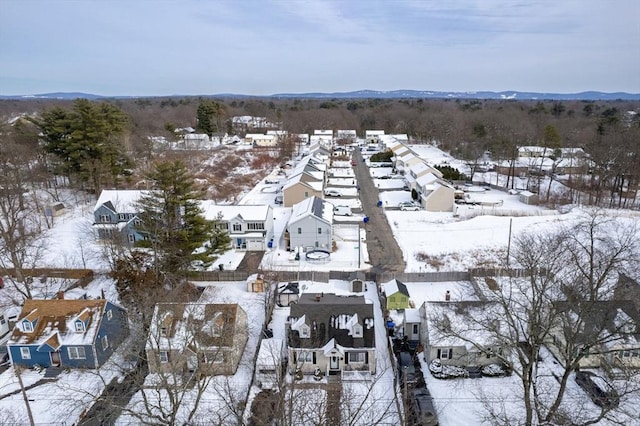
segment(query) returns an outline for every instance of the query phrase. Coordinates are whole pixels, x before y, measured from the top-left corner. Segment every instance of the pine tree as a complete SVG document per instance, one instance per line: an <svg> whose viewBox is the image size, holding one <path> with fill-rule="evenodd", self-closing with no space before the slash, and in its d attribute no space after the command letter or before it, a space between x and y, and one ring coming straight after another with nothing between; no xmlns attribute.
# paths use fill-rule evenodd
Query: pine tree
<svg viewBox="0 0 640 426"><path fill-rule="evenodd" d="M142 197L139 203L140 219L139 231L150 238L141 243L153 249L155 269L159 272L173 274L195 267L208 267L215 260L216 255L227 250L230 241L227 235L225 239L216 229L216 221L205 220L198 201L204 193L195 186L193 178L182 161L170 161L157 164L147 177L155 189Z"/></svg>
<svg viewBox="0 0 640 426"><path fill-rule="evenodd" d="M94 191L99 192L105 183L116 184L122 176L127 176L132 162L124 153L124 147L121 138L128 122L128 116L116 107L108 103L97 104L84 99L77 99L74 104L73 110L69 111L59 107L44 111L40 120L35 121L42 132L45 150L59 159L59 171L83 184L87 182Z"/></svg>

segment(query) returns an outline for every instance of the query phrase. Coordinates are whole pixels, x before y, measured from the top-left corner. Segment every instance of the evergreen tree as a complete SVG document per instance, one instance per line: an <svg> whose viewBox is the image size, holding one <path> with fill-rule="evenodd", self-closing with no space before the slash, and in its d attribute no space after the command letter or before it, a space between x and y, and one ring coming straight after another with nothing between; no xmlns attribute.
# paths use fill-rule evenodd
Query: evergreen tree
<svg viewBox="0 0 640 426"><path fill-rule="evenodd" d="M131 161L124 153L124 147L121 138L128 122L128 116L116 107L108 103L97 104L84 99L77 99L74 104L73 110L69 111L59 107L44 111L40 120L35 121L42 132L45 150L59 159L59 171L70 178L76 178L79 183L88 182L94 191L99 192L105 183L116 185L121 177L127 175L131 166Z"/></svg>
<svg viewBox="0 0 640 426"><path fill-rule="evenodd" d="M218 102L208 99L202 99L199 104L197 110L197 130L204 132L210 137L215 133L221 130L223 127L224 116L226 112L225 106Z"/></svg>
<svg viewBox="0 0 640 426"><path fill-rule="evenodd" d="M154 188L139 201L140 220L139 231L150 238L141 244L152 248L154 256L154 265L158 273L178 273L192 267L208 267L215 260L216 255L228 250L230 240L224 231L215 229L218 220L212 221L205 219L198 200L202 198L203 192L195 187L194 180L182 161L171 161L158 164L147 176Z"/></svg>

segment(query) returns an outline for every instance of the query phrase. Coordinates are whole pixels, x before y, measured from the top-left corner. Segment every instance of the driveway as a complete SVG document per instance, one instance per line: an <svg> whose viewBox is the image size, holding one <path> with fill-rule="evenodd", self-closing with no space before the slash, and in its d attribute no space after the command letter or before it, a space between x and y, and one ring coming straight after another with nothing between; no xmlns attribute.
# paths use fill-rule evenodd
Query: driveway
<svg viewBox="0 0 640 426"><path fill-rule="evenodd" d="M372 266L371 272L394 272L399 273L404 272L406 265L401 251L394 237L382 207L378 207L379 192L374 183L372 178L359 150L353 152L354 170L359 187L359 195L364 213L369 219L368 224L362 224L366 230L366 236L370 262Z"/></svg>

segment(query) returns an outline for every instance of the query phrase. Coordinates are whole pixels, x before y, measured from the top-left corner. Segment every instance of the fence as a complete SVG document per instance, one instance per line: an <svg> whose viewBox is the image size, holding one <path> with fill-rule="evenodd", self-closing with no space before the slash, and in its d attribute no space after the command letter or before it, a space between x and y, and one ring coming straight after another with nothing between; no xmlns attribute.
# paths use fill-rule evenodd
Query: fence
<svg viewBox="0 0 640 426"><path fill-rule="evenodd" d="M87 269L65 269L43 268L35 268L31 269L23 269L19 272L27 279L37 277L58 278L63 279L78 280L74 287L79 286L83 287L92 281L94 277L94 273L93 270ZM6 276L17 277L16 270L11 268L12 269L0 269L0 275Z"/></svg>

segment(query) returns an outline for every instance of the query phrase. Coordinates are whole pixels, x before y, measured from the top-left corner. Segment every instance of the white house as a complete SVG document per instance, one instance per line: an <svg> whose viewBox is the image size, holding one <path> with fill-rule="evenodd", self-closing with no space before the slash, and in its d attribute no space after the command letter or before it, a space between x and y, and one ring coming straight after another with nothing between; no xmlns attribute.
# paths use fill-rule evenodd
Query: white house
<svg viewBox="0 0 640 426"><path fill-rule="evenodd" d="M267 205L217 205L212 201L209 200L201 202L200 206L204 213L205 218L209 220L220 220L219 227L226 230L230 234L232 248L237 250L258 251L266 250L274 235L273 224L273 210L271 206Z"/></svg>
<svg viewBox="0 0 640 426"><path fill-rule="evenodd" d="M332 251L332 234L333 212L333 205L314 195L313 197L307 198L293 206L292 213L286 228L285 239L288 235L288 248L292 249L296 247L301 247L305 250L321 249L323 250Z"/></svg>

